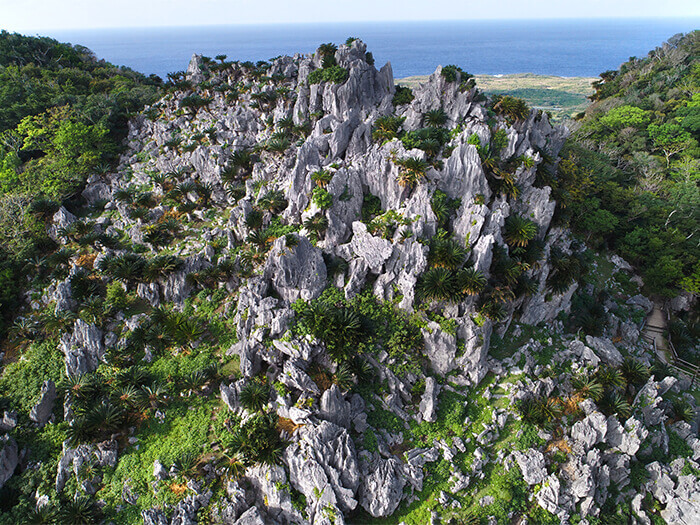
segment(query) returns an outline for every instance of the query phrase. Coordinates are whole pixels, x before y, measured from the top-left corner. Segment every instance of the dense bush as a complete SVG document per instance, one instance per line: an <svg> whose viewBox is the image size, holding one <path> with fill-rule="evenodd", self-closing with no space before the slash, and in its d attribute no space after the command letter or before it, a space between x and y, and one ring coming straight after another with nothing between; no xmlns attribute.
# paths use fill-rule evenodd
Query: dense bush
<svg viewBox="0 0 700 525"><path fill-rule="evenodd" d="M698 293L700 280L700 245L693 239L700 226L700 190L697 183L700 158L698 118L700 111L700 63L698 59L700 32L696 31L654 50L645 58L632 58L617 71L605 72L594 86L596 90L592 98L595 102L588 110L573 138L565 148L556 176L550 178L558 204L557 217L585 236L592 246L612 248L639 269L649 292L671 297L682 290Z"/></svg>

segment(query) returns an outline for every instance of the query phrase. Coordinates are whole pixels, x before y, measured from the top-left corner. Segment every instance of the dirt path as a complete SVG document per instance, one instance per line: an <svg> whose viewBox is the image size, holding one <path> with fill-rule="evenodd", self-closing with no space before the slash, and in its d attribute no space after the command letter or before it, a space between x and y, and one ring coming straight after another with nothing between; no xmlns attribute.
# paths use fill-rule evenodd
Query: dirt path
<svg viewBox="0 0 700 525"><path fill-rule="evenodd" d="M647 318L642 334L647 340L655 342L656 353L659 360L667 364L671 363L668 354L668 346L663 334L667 327L667 317L661 308L655 303L654 308Z"/></svg>

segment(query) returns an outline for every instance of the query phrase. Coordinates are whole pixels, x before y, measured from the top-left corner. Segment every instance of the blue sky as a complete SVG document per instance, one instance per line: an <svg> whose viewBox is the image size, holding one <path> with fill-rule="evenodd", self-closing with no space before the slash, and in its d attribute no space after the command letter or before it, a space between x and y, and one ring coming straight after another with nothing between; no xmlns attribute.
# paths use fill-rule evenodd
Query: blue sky
<svg viewBox="0 0 700 525"><path fill-rule="evenodd" d="M30 32L55 29L83 29L107 27L139 27L199 25L363 21L499 19L555 18L700 17L700 0L543 0L535 1L513 0L353 0L349 1L317 0L0 0L0 28L13 31Z"/></svg>

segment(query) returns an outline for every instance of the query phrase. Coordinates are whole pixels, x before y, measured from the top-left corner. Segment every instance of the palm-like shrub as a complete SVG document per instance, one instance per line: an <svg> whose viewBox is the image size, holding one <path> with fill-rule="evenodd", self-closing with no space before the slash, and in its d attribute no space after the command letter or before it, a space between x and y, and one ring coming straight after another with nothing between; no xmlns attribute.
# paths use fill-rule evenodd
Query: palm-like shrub
<svg viewBox="0 0 700 525"><path fill-rule="evenodd" d="M99 268L108 275L123 282L127 282L140 279L146 266L146 260L141 256L137 254L127 252L113 257L106 257L101 260L99 264Z"/></svg>
<svg viewBox="0 0 700 525"><path fill-rule="evenodd" d="M196 471L198 460L199 459L197 454L191 451L189 451L181 454L173 464L174 469L179 475L188 477L193 475Z"/></svg>
<svg viewBox="0 0 700 525"><path fill-rule="evenodd" d="M684 398L677 398L672 401L673 414L676 419L685 421L691 423L695 420L696 412L692 405Z"/></svg>
<svg viewBox="0 0 700 525"><path fill-rule="evenodd" d="M259 209L253 208L246 217L245 221L248 228L255 229L262 227L263 215Z"/></svg>
<svg viewBox="0 0 700 525"><path fill-rule="evenodd" d="M525 218L518 215L512 215L506 220L505 227L505 241L511 246L524 247L537 236L537 225L533 222Z"/></svg>
<svg viewBox="0 0 700 525"><path fill-rule="evenodd" d="M42 506L31 510L25 519L22 523L24 525L53 525L57 523L58 513L56 508L50 504L46 504Z"/></svg>
<svg viewBox="0 0 700 525"><path fill-rule="evenodd" d="M335 54L338 48L336 47L338 46L333 43L329 42L330 43L325 43L320 45L317 51L320 55L324 57L326 56Z"/></svg>
<svg viewBox="0 0 700 525"><path fill-rule="evenodd" d="M428 261L431 266L452 269L457 269L462 265L467 255L467 250L456 241L448 237L446 232L443 230L433 237L431 241Z"/></svg>
<svg viewBox="0 0 700 525"><path fill-rule="evenodd" d="M498 322L504 319L506 315L506 310L502 303L488 296L482 303L479 309L479 313L494 322Z"/></svg>
<svg viewBox="0 0 700 525"><path fill-rule="evenodd" d="M234 480L241 478L245 473L246 469L245 460L240 454L234 453L223 454L217 463L219 467L225 475Z"/></svg>
<svg viewBox="0 0 700 525"><path fill-rule="evenodd" d="M528 423L544 428L551 428L554 423L562 414L562 409L561 404L557 398L547 397L533 397L527 398L520 401L517 406L523 420Z"/></svg>
<svg viewBox="0 0 700 525"><path fill-rule="evenodd" d="M407 157L409 158L397 159L394 161L399 167L398 183L402 186L413 186L426 175L429 166L427 162L419 158L411 157Z"/></svg>
<svg viewBox="0 0 700 525"><path fill-rule="evenodd" d="M493 109L498 113L505 116L509 121L513 122L527 119L529 114L529 109L526 103L521 99L506 95L495 98Z"/></svg>
<svg viewBox="0 0 700 525"><path fill-rule="evenodd" d="M311 180L318 186L324 188L326 187L333 177L333 173L328 170L324 169L319 169L311 174Z"/></svg>
<svg viewBox="0 0 700 525"><path fill-rule="evenodd" d="M485 287L487 281L484 275L476 269L472 267L473 268L465 268L456 273L456 287L459 292L464 295L476 295L482 292Z"/></svg>
<svg viewBox="0 0 700 525"><path fill-rule="evenodd" d="M333 377L333 382L338 385L341 390L348 390L353 386L354 382L354 374L351 366L348 362L344 362L339 364Z"/></svg>
<svg viewBox="0 0 700 525"><path fill-rule="evenodd" d="M57 517L56 522L65 525L87 525L100 523L101 513L96 503L89 496L77 495L73 498L62 501L57 512Z"/></svg>
<svg viewBox="0 0 700 525"><path fill-rule="evenodd" d="M581 375L573 378L572 381L572 385L579 396L591 399L597 402L601 400L604 394L604 388L602 384L593 377L589 377L585 375Z"/></svg>
<svg viewBox="0 0 700 525"><path fill-rule="evenodd" d="M455 208L454 204L447 194L439 190L436 190L431 199L431 208L440 226L445 227L451 215Z"/></svg>
<svg viewBox="0 0 700 525"><path fill-rule="evenodd" d="M455 276L454 272L448 268L440 267L435 267L427 270L422 274L417 284L416 290L418 298L422 300L433 301L448 301L455 298L457 290Z"/></svg>
<svg viewBox="0 0 700 525"><path fill-rule="evenodd" d="M113 198L117 201L123 203L128 204L132 203L135 196L135 190L130 187L126 188L120 188L116 190L113 194Z"/></svg>
<svg viewBox="0 0 700 525"><path fill-rule="evenodd" d="M373 140L380 142L388 141L398 137L401 126L405 119L404 117L398 117L394 115L387 115L377 118L374 124L374 129L372 134Z"/></svg>
<svg viewBox="0 0 700 525"><path fill-rule="evenodd" d="M144 406L151 409L156 410L165 404L168 398L167 390L163 385L156 383L156 384L145 386L142 389L144 397Z"/></svg>
<svg viewBox="0 0 700 525"><path fill-rule="evenodd" d="M578 258L573 255L566 255L559 250L555 249L551 251L550 261L552 266L552 270L549 275L547 281L547 285L554 293L562 293L566 291L574 280L581 274L581 266Z"/></svg>
<svg viewBox="0 0 700 525"><path fill-rule="evenodd" d="M461 80L462 75L463 71L459 66L453 65L447 65L442 68L441 73L447 82L456 82Z"/></svg>
<svg viewBox="0 0 700 525"><path fill-rule="evenodd" d="M267 141L265 148L269 151L275 153L284 153L291 144L290 138L285 137L275 137Z"/></svg>
<svg viewBox="0 0 700 525"><path fill-rule="evenodd" d="M397 86L392 101L394 107L401 105L409 104L413 101L414 97L412 90L410 88L403 86Z"/></svg>
<svg viewBox="0 0 700 525"><path fill-rule="evenodd" d="M273 413L267 414L258 414L247 420L229 439L231 449L242 456L247 464L255 464L253 463L272 465L279 463L285 444L281 439L277 427L277 416Z"/></svg>
<svg viewBox="0 0 700 525"><path fill-rule="evenodd" d="M363 336L363 330L362 319L356 310L345 307L333 305L324 301L318 301L310 305L301 315L303 321L317 338L325 344L329 354L337 361L345 361L353 357L357 352L357 347Z"/></svg>
<svg viewBox="0 0 700 525"><path fill-rule="evenodd" d="M444 125L447 121L447 116L445 112L441 109L436 109L427 111L424 116L424 124L429 127L440 127Z"/></svg>
<svg viewBox="0 0 700 525"><path fill-rule="evenodd" d="M595 379L605 387L610 389L619 388L626 388L626 382L622 373L619 369L605 365L599 368L594 375Z"/></svg>
<svg viewBox="0 0 700 525"><path fill-rule="evenodd" d="M648 367L640 361L630 357L626 357L620 367L620 371L627 385L633 385L637 386L645 383L649 378L651 373Z"/></svg>
<svg viewBox="0 0 700 525"><path fill-rule="evenodd" d="M239 398L242 406L247 409L253 412L259 412L263 410L267 404L269 399L270 387L267 381L255 380L251 380L245 384L241 390Z"/></svg>
<svg viewBox="0 0 700 525"><path fill-rule="evenodd" d="M630 405L620 393L615 391L608 391L601 401L600 405L604 413L608 415L617 414L620 419L627 419L632 414L632 409Z"/></svg>
<svg viewBox="0 0 700 525"><path fill-rule="evenodd" d="M306 219L303 223L304 228L314 237L317 239L321 237L325 232L328 226L328 219L324 214L318 213Z"/></svg>
<svg viewBox="0 0 700 525"><path fill-rule="evenodd" d="M80 374L75 376L66 376L59 385L59 390L73 399L80 402L90 399L97 390L97 386L92 375L88 374Z"/></svg>
<svg viewBox="0 0 700 525"><path fill-rule="evenodd" d="M181 259L173 255L167 254L155 256L147 262L143 270L143 276L145 280L151 282L164 277L180 268L184 262Z"/></svg>
<svg viewBox="0 0 700 525"><path fill-rule="evenodd" d="M260 198L258 205L263 209L275 214L284 210L287 206L288 202L284 196L283 192L279 190L273 190L268 192Z"/></svg>

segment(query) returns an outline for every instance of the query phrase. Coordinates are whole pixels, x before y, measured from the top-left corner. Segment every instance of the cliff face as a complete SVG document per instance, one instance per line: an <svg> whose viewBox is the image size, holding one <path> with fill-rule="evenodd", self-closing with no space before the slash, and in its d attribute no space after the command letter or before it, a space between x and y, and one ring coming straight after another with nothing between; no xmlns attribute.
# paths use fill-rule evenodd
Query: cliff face
<svg viewBox="0 0 700 525"><path fill-rule="evenodd" d="M128 523L136 510L146 524L194 523L199 512L217 523L337 523L372 520L418 507L436 519L482 517L511 521L496 475L527 492L537 484L537 505L519 501L518 512L566 521L572 514L597 515L605 502L612 474L621 478L639 450L652 454L646 426L658 424L659 413L604 415L573 386L574 375L621 364L624 355L652 364L637 329L614 300L604 305L616 327L584 342L565 332L557 317L568 312L577 284L578 247L564 229L551 225L555 210L549 186L568 130L550 125L546 114L518 106L514 99L487 100L458 68L440 68L411 94L396 92L389 63L377 71L361 40L334 49L324 45L312 56L281 57L264 64L215 64L195 55L179 88L131 120L127 151L115 172L93 176L83 192L92 214L80 219L62 207L50 226L51 235L69 250L65 273L32 298L32 308L64 319L59 348L65 360L64 418L72 428L58 464L57 493L75 473L81 491L103 497L109 516ZM103 379L98 407L120 406L124 424L86 426L88 409L77 385L87 376ZM540 415L522 415L515 406L534 398L571 411L554 410L563 423L533 431ZM635 411L659 402L658 391L681 387L650 379L634 403ZM46 383L39 405L42 425L57 393ZM696 427L678 425L697 458ZM172 452L186 447L199 458L194 467ZM552 459L556 450L569 450L566 470ZM624 269L614 268L604 284L623 282ZM685 511L672 483L664 497ZM90 461L106 471L89 477L81 468ZM127 386L144 391L132 402ZM94 302L109 306L94 314Z"/></svg>

